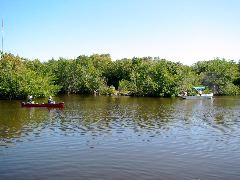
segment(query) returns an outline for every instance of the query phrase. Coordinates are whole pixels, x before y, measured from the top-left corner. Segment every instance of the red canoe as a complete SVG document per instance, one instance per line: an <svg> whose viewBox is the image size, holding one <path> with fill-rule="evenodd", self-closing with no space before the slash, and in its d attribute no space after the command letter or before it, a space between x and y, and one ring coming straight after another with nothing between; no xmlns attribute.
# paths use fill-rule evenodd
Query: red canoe
<svg viewBox="0 0 240 180"><path fill-rule="evenodd" d="M34 104L36 103L32 104L24 102L23 102L21 103L22 107L46 107L59 108L63 108L64 107L64 103L63 102L54 104L46 104L48 103L36 104L38 103Z"/></svg>

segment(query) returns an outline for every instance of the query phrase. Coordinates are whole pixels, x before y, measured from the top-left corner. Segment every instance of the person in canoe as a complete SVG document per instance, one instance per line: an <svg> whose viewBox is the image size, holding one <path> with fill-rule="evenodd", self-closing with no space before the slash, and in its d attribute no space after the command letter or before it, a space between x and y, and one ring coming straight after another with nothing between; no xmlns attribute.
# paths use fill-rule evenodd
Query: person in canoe
<svg viewBox="0 0 240 180"><path fill-rule="evenodd" d="M187 91L184 91L183 94L183 96L187 96Z"/></svg>
<svg viewBox="0 0 240 180"><path fill-rule="evenodd" d="M52 96L49 96L48 100L48 104L55 104L55 101L53 101Z"/></svg>
<svg viewBox="0 0 240 180"><path fill-rule="evenodd" d="M28 95L27 98L27 103L29 104L33 104L34 103L32 95Z"/></svg>

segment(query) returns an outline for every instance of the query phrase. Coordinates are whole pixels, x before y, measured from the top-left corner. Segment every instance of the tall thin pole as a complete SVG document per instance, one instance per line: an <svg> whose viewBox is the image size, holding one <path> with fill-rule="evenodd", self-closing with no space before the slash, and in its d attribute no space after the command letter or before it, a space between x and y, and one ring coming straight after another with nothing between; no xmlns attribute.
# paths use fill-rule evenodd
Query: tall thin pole
<svg viewBox="0 0 240 180"><path fill-rule="evenodd" d="M3 36L4 30L4 26L3 17L2 20L2 55L3 53Z"/></svg>

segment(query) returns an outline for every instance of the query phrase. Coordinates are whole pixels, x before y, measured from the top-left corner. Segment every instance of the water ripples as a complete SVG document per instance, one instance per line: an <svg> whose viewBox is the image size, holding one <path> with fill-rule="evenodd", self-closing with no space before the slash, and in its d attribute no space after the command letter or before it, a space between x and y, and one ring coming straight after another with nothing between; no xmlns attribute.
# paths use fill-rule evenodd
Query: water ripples
<svg viewBox="0 0 240 180"><path fill-rule="evenodd" d="M205 101L201 102L193 101L176 101L175 103L169 104L148 104L131 104L130 102L123 104L119 103L115 104L110 103L103 106L93 105L96 107L85 108L81 106L76 108L71 106L63 110L56 109L26 110L29 115L25 114L25 117L20 121L23 125L19 128L17 127L1 126L0 130L2 141L10 141L17 138L26 137L30 135L38 137L43 133L41 132L66 135L83 135L91 132L95 136L101 135L105 133L115 133L120 134L126 131L130 131L137 136L141 136L143 134L149 134L149 137L154 137L164 133L169 134L165 131L169 131L173 134L188 130L189 128L195 131L206 133L217 136L218 136L220 132L222 137L231 136L239 127L239 115L237 109L227 109L223 107L214 106L214 102Z"/></svg>
<svg viewBox="0 0 240 180"><path fill-rule="evenodd" d="M239 112L240 100L236 101L226 99L206 100L188 100L152 98L106 97L82 97L68 100L65 96L65 109L27 108L15 107L15 114L0 117L0 159L9 166L16 165L16 168L12 168L18 176L25 169L29 168L28 173L34 174L35 170L27 165L20 169L20 162L30 163L33 167L35 160L40 162L35 166L45 165L38 170L44 174L38 178L62 176L68 178L63 172L73 173L72 178L81 177L91 178L104 177L108 179L120 177L134 179L138 176L154 179L161 177L165 179L180 177L185 179L204 178L217 179L223 175L227 178L233 178L240 175L235 167L240 165L239 153L240 135L240 116ZM6 175L3 177L11 177L2 165L0 165L0 172ZM11 158L6 161L2 158L6 154L12 154ZM57 174L43 173L49 168ZM0 110L2 115L8 113ZM81 176L77 170L81 169ZM89 171L95 169L95 173ZM227 169L228 173L222 173ZM113 173L117 176L109 175ZM33 157L29 159L25 157Z"/></svg>

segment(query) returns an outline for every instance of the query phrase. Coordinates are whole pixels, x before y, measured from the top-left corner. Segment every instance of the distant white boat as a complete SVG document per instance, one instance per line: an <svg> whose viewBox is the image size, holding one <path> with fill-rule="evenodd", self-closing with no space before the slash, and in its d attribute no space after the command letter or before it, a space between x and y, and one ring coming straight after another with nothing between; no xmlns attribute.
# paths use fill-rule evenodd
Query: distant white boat
<svg viewBox="0 0 240 180"><path fill-rule="evenodd" d="M184 99L212 99L213 95L213 93L207 94L202 94L202 91L206 88L203 86L199 86L201 87L193 87L193 89L194 89L199 93L195 96L187 96L187 93L184 93L181 97Z"/></svg>
<svg viewBox="0 0 240 180"><path fill-rule="evenodd" d="M200 96L201 95L191 96L180 96L184 99L212 99L213 97L213 93L209 94L203 94Z"/></svg>

